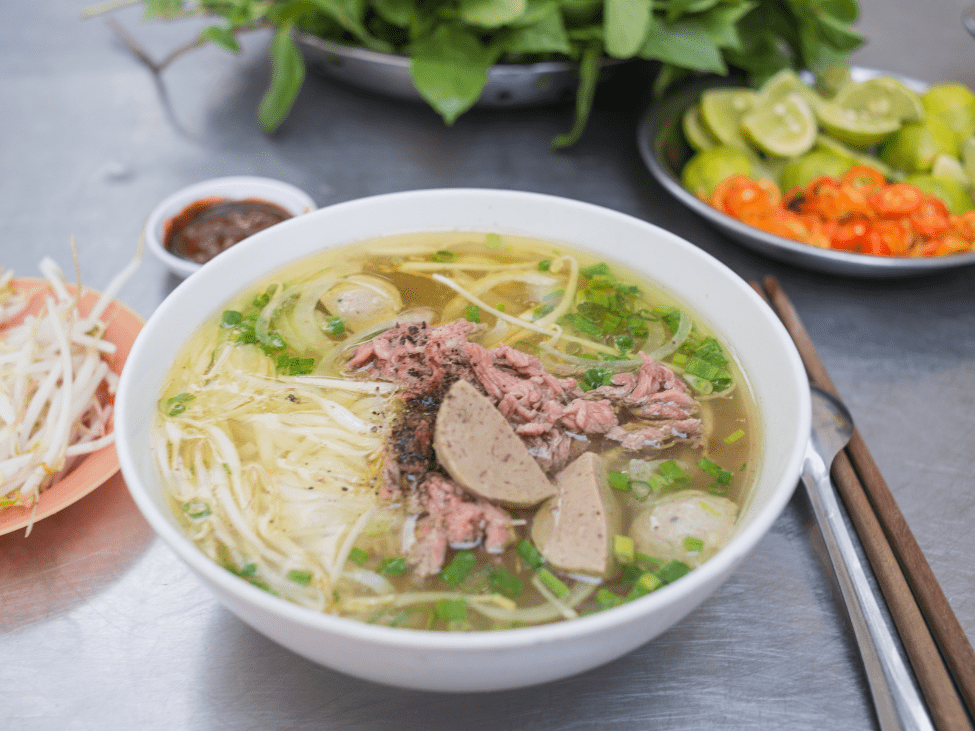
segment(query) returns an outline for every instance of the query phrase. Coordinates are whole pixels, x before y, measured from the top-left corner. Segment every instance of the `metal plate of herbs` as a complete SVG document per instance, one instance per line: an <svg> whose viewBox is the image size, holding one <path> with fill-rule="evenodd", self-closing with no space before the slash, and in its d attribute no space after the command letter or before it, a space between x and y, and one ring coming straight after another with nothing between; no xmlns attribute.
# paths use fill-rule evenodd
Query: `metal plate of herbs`
<svg viewBox="0 0 975 731"><path fill-rule="evenodd" d="M895 278L937 273L944 270L975 265L975 252L928 258L877 256L821 248L775 235L747 225L715 209L686 190L680 183L681 170L693 153L682 132L682 118L686 110L698 102L702 93L709 88L745 84L725 77L712 77L686 85L648 108L638 126L637 141L641 156L651 173L664 188L680 202L706 219L723 233L753 251L792 265L822 272L862 278ZM854 80L860 81L885 73L880 71L852 66L851 73ZM924 85L912 79L897 77L916 90L923 90Z"/></svg>

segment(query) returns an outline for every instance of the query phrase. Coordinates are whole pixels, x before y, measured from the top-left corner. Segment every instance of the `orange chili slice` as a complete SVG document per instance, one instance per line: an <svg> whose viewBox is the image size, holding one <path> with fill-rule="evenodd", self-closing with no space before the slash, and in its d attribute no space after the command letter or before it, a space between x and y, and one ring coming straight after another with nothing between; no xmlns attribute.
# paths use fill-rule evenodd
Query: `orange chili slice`
<svg viewBox="0 0 975 731"><path fill-rule="evenodd" d="M870 206L876 211L883 215L892 217L909 215L920 207L924 199L924 195L917 187L904 183L894 183L883 187L869 196L867 200Z"/></svg>

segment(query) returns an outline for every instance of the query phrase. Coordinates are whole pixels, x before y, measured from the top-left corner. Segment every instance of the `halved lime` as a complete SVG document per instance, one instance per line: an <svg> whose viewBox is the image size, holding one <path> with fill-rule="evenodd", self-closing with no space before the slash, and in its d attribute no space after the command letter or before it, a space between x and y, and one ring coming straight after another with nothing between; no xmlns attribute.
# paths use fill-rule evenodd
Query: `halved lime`
<svg viewBox="0 0 975 731"><path fill-rule="evenodd" d="M951 179L937 177L931 174L909 174L904 182L911 184L923 191L941 199L952 213L959 215L975 208L975 202L966 187Z"/></svg>
<svg viewBox="0 0 975 731"><path fill-rule="evenodd" d="M814 98L818 98L819 94L812 88L803 82L794 70L788 68L780 71L767 80L759 89L757 104L781 99L792 93L798 93L812 104Z"/></svg>
<svg viewBox="0 0 975 731"><path fill-rule="evenodd" d="M840 177L856 163L824 149L819 148L813 150L790 161L783 169L780 176L780 186L783 191L787 191L797 188L804 189L810 181L820 176L826 175L836 178Z"/></svg>
<svg viewBox="0 0 975 731"><path fill-rule="evenodd" d="M848 83L852 81L851 73L849 67L845 65L834 65L821 70L817 73L815 85L816 90L824 97L830 98L836 95L840 89Z"/></svg>
<svg viewBox="0 0 975 731"><path fill-rule="evenodd" d="M827 134L843 143L856 147L863 147L879 143L901 128L902 124L901 120L895 117L880 117L838 105L835 98L816 104L814 110L820 124Z"/></svg>
<svg viewBox="0 0 975 731"><path fill-rule="evenodd" d="M858 150L843 143L828 135L822 133L817 136L815 149L822 149L850 161L851 164L863 164L875 169L889 179L893 176L893 169L877 157L863 153Z"/></svg>
<svg viewBox="0 0 975 731"><path fill-rule="evenodd" d="M962 163L958 158L943 154L939 154L935 158L931 171L932 175L937 178L948 179L952 180L967 188L971 186L971 180L965 171Z"/></svg>
<svg viewBox="0 0 975 731"><path fill-rule="evenodd" d="M975 185L975 136L967 138L961 145L960 156L962 166L967 176L973 185Z"/></svg>
<svg viewBox="0 0 975 731"><path fill-rule="evenodd" d="M902 121L919 121L924 119L925 111L918 94L894 77L886 76L880 76L861 82L851 82L842 87L833 99L834 103L841 107L855 111L860 118L888 119Z"/></svg>
<svg viewBox="0 0 975 731"><path fill-rule="evenodd" d="M705 91L700 98L700 114L705 127L720 143L745 151L749 149L748 144L740 134L741 118L751 110L755 102L756 92L750 89L740 88L717 88Z"/></svg>
<svg viewBox="0 0 975 731"><path fill-rule="evenodd" d="M746 139L767 154L783 158L789 158L801 155L810 150L814 145L818 131L816 119L809 104L801 94L793 92L778 100L764 101L756 106L741 119L742 131Z"/></svg>
<svg viewBox="0 0 975 731"><path fill-rule="evenodd" d="M931 86L921 97L921 101L928 114L938 118L954 131L960 142L975 134L975 94L965 85L954 82L944 82Z"/></svg>
<svg viewBox="0 0 975 731"><path fill-rule="evenodd" d="M693 148L698 151L709 149L719 144L718 140L711 134L705 126L701 117L699 105L694 105L687 109L682 118L682 128L686 139Z"/></svg>
<svg viewBox="0 0 975 731"><path fill-rule="evenodd" d="M959 156L958 142L953 131L938 118L929 116L924 122L908 122L882 144L879 153L881 159L895 169L910 173L930 171L937 156L943 154L955 157Z"/></svg>
<svg viewBox="0 0 975 731"><path fill-rule="evenodd" d="M734 174L752 175L753 171L750 156L744 152L729 146L721 145L696 153L684 167L681 179L683 186L698 198L708 199L719 183Z"/></svg>

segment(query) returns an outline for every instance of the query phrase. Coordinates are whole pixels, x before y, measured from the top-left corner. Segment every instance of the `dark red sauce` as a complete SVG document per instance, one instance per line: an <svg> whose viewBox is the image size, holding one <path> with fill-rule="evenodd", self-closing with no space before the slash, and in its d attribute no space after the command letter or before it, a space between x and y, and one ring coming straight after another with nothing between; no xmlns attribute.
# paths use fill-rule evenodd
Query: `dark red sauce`
<svg viewBox="0 0 975 731"><path fill-rule="evenodd" d="M174 254L194 262L203 263L247 237L291 217L289 212L276 204L256 198L234 200L216 196L202 199L191 204L164 224L163 241L165 248Z"/></svg>

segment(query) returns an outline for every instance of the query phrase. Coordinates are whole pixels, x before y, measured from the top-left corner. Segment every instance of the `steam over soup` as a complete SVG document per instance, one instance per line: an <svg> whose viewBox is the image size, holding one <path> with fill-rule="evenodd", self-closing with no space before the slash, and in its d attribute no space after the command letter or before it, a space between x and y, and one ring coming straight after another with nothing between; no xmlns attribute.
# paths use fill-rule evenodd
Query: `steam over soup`
<svg viewBox="0 0 975 731"><path fill-rule="evenodd" d="M153 446L174 510L199 549L244 580L308 608L389 626L445 630L499 629L562 620L621 604L674 581L705 561L729 540L753 476L757 443L746 385L719 342L656 286L615 265L550 242L467 232L389 237L328 251L279 271L225 306L179 353L160 399Z"/></svg>

